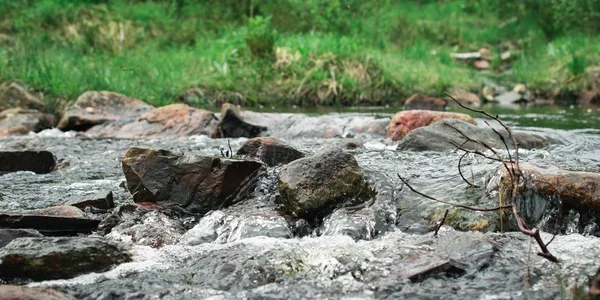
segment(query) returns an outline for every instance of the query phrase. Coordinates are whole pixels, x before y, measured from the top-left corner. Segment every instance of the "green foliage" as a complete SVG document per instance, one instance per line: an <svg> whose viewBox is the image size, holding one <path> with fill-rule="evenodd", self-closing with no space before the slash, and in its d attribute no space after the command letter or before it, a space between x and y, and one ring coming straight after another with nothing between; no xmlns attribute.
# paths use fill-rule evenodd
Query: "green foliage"
<svg viewBox="0 0 600 300"><path fill-rule="evenodd" d="M264 18L260 16L257 16L249 20L248 32L246 38L246 43L252 55L258 58L273 58L274 54L274 49L275 37L270 25L271 17Z"/></svg>

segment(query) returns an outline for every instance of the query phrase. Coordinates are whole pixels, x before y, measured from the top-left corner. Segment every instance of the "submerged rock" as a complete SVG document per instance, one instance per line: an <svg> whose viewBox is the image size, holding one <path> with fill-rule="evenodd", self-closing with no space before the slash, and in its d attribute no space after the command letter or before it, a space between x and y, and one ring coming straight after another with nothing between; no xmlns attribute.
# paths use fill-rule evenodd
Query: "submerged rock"
<svg viewBox="0 0 600 300"><path fill-rule="evenodd" d="M458 120L443 120L432 125L416 129L412 131L401 140L397 148L399 150L445 150L456 149L456 145L462 145L463 149L474 150L487 150L484 146L478 143L470 142L463 144L466 140L465 137L452 128L453 127L459 130L473 140L484 142L489 146L496 149L504 149L505 147L500 138L488 127L480 127ZM543 137L530 133L512 131L518 143L520 149L525 149L542 148L548 146L549 142ZM512 148L512 143L504 129L498 130L505 138L509 147Z"/></svg>
<svg viewBox="0 0 600 300"><path fill-rule="evenodd" d="M51 114L43 113L37 110L17 108L9 109L0 112L0 136L22 135L27 134L30 132L38 132L48 128L52 128L55 123L55 117Z"/></svg>
<svg viewBox="0 0 600 300"><path fill-rule="evenodd" d="M39 174L50 173L56 168L56 159L53 153L46 151L0 151L0 174L21 171L30 171Z"/></svg>
<svg viewBox="0 0 600 300"><path fill-rule="evenodd" d="M156 210L136 209L137 210L126 213L120 215L119 223L111 229L111 232L105 236L112 240L116 240L121 242L149 246L155 248L159 248L167 245L171 245L177 243L185 231L180 218L174 218L160 211Z"/></svg>
<svg viewBox="0 0 600 300"><path fill-rule="evenodd" d="M218 235L217 231L219 227L223 225L226 215L222 212L217 210L212 212L207 213L200 221L200 222L182 236L179 244L194 246L200 244L213 242L217 239Z"/></svg>
<svg viewBox="0 0 600 300"><path fill-rule="evenodd" d="M297 159L304 157L303 153L285 144L274 138L266 137L256 137L258 138L253 138L245 142L236 154L248 158L260 160L269 166L274 166L282 164L286 164Z"/></svg>
<svg viewBox="0 0 600 300"><path fill-rule="evenodd" d="M259 236L277 238L292 238L293 236L292 232L285 218L280 215L275 211L266 211L262 212L257 212L241 216L230 221L229 224L225 224L228 228L224 230L228 232L227 239L221 242L232 242L247 238L257 237Z"/></svg>
<svg viewBox="0 0 600 300"><path fill-rule="evenodd" d="M32 287L13 285L0 285L0 294L4 300L66 300L71 299L64 294L60 292L50 288L44 287Z"/></svg>
<svg viewBox="0 0 600 300"><path fill-rule="evenodd" d="M267 130L267 127L251 124L245 121L242 117L239 108L226 102L222 107L221 114L221 120L214 134L214 137L232 138L245 137L251 138L259 136L263 132Z"/></svg>
<svg viewBox="0 0 600 300"><path fill-rule="evenodd" d="M6 280L23 279L28 279L36 281L55 279L71 278L84 273L107 271L112 265L123 263L131 260L130 254L120 247L99 237L46 237L36 238L17 238L0 250L0 277Z"/></svg>
<svg viewBox="0 0 600 300"><path fill-rule="evenodd" d="M23 237L42 237L43 235L37 231L36 230L28 229L11 229L3 228L1 229L0 230L0 248L3 247L12 241L12 240Z"/></svg>
<svg viewBox="0 0 600 300"><path fill-rule="evenodd" d="M143 113L152 109L153 107L138 99L132 98L118 93L105 91L88 91L79 96L75 102L66 110L57 127L64 131L70 130L83 131L90 129L94 126L108 122L126 122L136 119Z"/></svg>
<svg viewBox="0 0 600 300"><path fill-rule="evenodd" d="M0 85L0 111L6 110L12 108L18 108L38 110L42 110L44 106L39 98L35 96L30 93L22 86L15 82L6 82Z"/></svg>
<svg viewBox="0 0 600 300"><path fill-rule="evenodd" d="M350 212L345 209L338 209L324 219L322 227L320 231L322 235L346 235L351 237L355 240L372 240L376 235L375 225L376 225L375 215L373 211L369 209L364 209L354 212Z"/></svg>
<svg viewBox="0 0 600 300"><path fill-rule="evenodd" d="M420 94L415 94L407 99L404 104L403 109L406 110L422 110L443 111L446 105L446 100L440 98L434 97L425 96Z"/></svg>
<svg viewBox="0 0 600 300"><path fill-rule="evenodd" d="M287 209L300 217L322 217L328 214L337 206L347 202L361 203L373 197L375 193L365 181L362 171L353 155L342 151L330 151L320 153L294 161L284 167L278 177L279 189L283 203Z"/></svg>
<svg viewBox="0 0 600 300"><path fill-rule="evenodd" d="M114 208L114 204L113 195L112 191L101 191L94 194L87 195L81 199L74 199L69 201L64 204L67 205L73 206L83 210L84 209L89 206L96 208L103 209L109 209Z"/></svg>
<svg viewBox="0 0 600 300"><path fill-rule="evenodd" d="M175 154L169 151L132 147L125 154L122 160L123 171L125 175L128 189L131 193L135 202L155 202L168 207L178 206L194 213L205 213L211 210L228 206L241 200L251 192L262 167L262 163L254 161L205 156Z"/></svg>
<svg viewBox="0 0 600 300"><path fill-rule="evenodd" d="M468 115L459 113L440 112L425 110L409 110L399 112L394 115L389 123L387 134L387 137L395 141L403 138L407 134L415 129L436 123L442 120L455 119L476 125L474 118Z"/></svg>

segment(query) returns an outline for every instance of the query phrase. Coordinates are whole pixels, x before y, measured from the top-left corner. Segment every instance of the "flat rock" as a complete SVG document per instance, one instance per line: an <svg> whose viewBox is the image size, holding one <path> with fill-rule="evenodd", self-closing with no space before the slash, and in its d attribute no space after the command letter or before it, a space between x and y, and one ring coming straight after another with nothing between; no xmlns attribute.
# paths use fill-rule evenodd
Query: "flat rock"
<svg viewBox="0 0 600 300"><path fill-rule="evenodd" d="M468 115L459 113L441 112L425 110L409 110L407 111L402 111L395 114L390 121L387 133L387 137L395 141L402 139L408 133L415 129L433 124L442 120L453 119L457 119L472 124L476 124L475 119Z"/></svg>
<svg viewBox="0 0 600 300"><path fill-rule="evenodd" d="M131 255L119 246L99 237L30 237L15 239L0 250L0 278L11 280L16 279L27 279L36 281L71 278L81 274L106 271L114 265L126 262L131 260Z"/></svg>
<svg viewBox="0 0 600 300"><path fill-rule="evenodd" d="M117 93L105 91L88 91L79 96L75 102L67 108L57 127L64 131L71 130L80 131L84 131L97 125L109 122L125 122L137 119L142 114L152 109L153 107L140 100Z"/></svg>
<svg viewBox="0 0 600 300"><path fill-rule="evenodd" d="M403 107L404 110L425 110L444 111L446 104L446 100L440 98L434 97L425 96L420 94L415 94L406 100Z"/></svg>
<svg viewBox="0 0 600 300"><path fill-rule="evenodd" d="M55 235L59 236L66 235L74 235L82 233L88 234L97 228L100 221L92 218L86 217L54 216L50 215L37 215L29 213L2 213L0 216L0 227L7 228L34 229L45 235Z"/></svg>
<svg viewBox="0 0 600 300"><path fill-rule="evenodd" d="M0 136L23 135L27 134L30 132L36 132L53 127L55 123L55 117L51 114L43 113L34 109L12 108L0 112Z"/></svg>
<svg viewBox="0 0 600 300"><path fill-rule="evenodd" d="M461 145L466 141L465 137L460 134L451 127L453 127L459 130L473 140L481 141L485 143L489 146L496 149L504 149L505 147L499 137L488 127L480 127L458 120L444 120L429 126L418 128L412 131L401 140L397 148L399 150L416 150L420 151L427 150L447 150L456 149L456 145ZM549 142L543 137L530 133L513 131L513 134L519 144L519 148L524 149L542 148L548 146ZM467 142L462 147L469 150L487 150L484 146L471 142ZM505 130L497 130L507 138ZM508 147L512 148L512 143L506 138Z"/></svg>
<svg viewBox="0 0 600 300"><path fill-rule="evenodd" d="M228 103L222 105L221 116L221 120L213 136L215 137L232 138L244 137L251 138L259 136L263 132L267 130L267 127L253 124L247 122L243 119L239 109L235 106Z"/></svg>
<svg viewBox="0 0 600 300"><path fill-rule="evenodd" d="M113 195L112 191L101 191L94 194L87 195L80 199L74 199L69 201L64 204L73 206L83 210L84 209L89 206L96 208L103 209L109 209L114 208L114 202Z"/></svg>
<svg viewBox="0 0 600 300"><path fill-rule="evenodd" d="M13 240L17 238L26 237L42 237L43 235L37 231L36 230L28 229L17 229L4 228L0 229L0 248L3 247L9 243Z"/></svg>
<svg viewBox="0 0 600 300"><path fill-rule="evenodd" d="M44 287L33 287L14 285L0 285L0 294L3 300L67 300L71 299L64 294L56 290L50 288Z"/></svg>
<svg viewBox="0 0 600 300"><path fill-rule="evenodd" d="M517 103L526 101L523 97L523 95L518 92L514 91L510 91L499 95L494 98L494 101L501 105L505 106L509 106L513 105Z"/></svg>
<svg viewBox="0 0 600 300"><path fill-rule="evenodd" d="M12 108L18 108L38 110L42 110L44 106L39 98L30 93L22 86L15 82L6 82L0 85L0 111Z"/></svg>
<svg viewBox="0 0 600 300"><path fill-rule="evenodd" d="M303 153L289 146L274 138L266 137L257 137L249 140L244 143L241 148L237 151L236 155L247 158L260 160L269 166L274 166L288 163L297 159L304 157Z"/></svg>
<svg viewBox="0 0 600 300"><path fill-rule="evenodd" d="M363 173L353 155L342 151L329 151L296 160L283 167L278 177L280 194L286 209L300 217L323 217L330 213L336 206L352 201L356 203L361 203L373 197L375 193L365 181Z"/></svg>
<svg viewBox="0 0 600 300"><path fill-rule="evenodd" d="M242 199L252 190L263 164L257 161L232 159L217 157L175 154L169 151L132 147L126 152L122 161L123 170L127 183L127 187L132 194L135 202L156 202L167 207L181 207L195 213L203 213L231 205Z"/></svg>
<svg viewBox="0 0 600 300"><path fill-rule="evenodd" d="M56 158L51 152L47 151L0 151L0 174L21 171L30 171L39 174L51 173L56 167Z"/></svg>

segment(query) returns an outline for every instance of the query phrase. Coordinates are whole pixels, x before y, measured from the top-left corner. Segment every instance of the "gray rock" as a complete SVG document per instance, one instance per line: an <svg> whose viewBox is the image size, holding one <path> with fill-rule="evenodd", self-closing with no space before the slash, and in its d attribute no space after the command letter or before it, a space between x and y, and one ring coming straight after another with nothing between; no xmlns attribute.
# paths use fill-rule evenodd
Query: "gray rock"
<svg viewBox="0 0 600 300"><path fill-rule="evenodd" d="M218 235L217 229L222 226L225 218L225 214L220 211L213 211L205 215L200 221L200 222L182 236L179 244L194 246L200 244L213 242L217 239Z"/></svg>
<svg viewBox="0 0 600 300"><path fill-rule="evenodd" d="M17 213L9 213L7 214L0 214L0 227L6 228L25 229L34 229L46 235L74 235L82 233L88 234L97 228L101 220L86 218L38 215Z"/></svg>
<svg viewBox="0 0 600 300"><path fill-rule="evenodd" d="M261 133L267 130L267 127L251 124L243 120L239 111L239 110L225 104L222 109L221 120L219 124L216 132L215 137L225 137L223 138L232 137L230 138L246 137L251 138L259 136Z"/></svg>
<svg viewBox="0 0 600 300"><path fill-rule="evenodd" d="M268 137L256 137L245 142L236 154L243 157L260 160L269 166L274 166L282 164L286 164L297 159L304 157L303 153L283 143L276 139Z"/></svg>
<svg viewBox="0 0 600 300"><path fill-rule="evenodd" d="M67 202L64 204L67 205L74 206L83 210L84 209L89 206L96 208L103 209L109 209L114 208L114 204L113 195L112 191L100 191L100 192L86 196L82 199L74 199Z"/></svg>
<svg viewBox="0 0 600 300"><path fill-rule="evenodd" d="M350 212L345 209L338 209L324 219L321 231L321 235L346 235L351 237L355 240L371 240L376 236L375 227L376 222L374 212L369 209L364 209L354 212Z"/></svg>
<svg viewBox="0 0 600 300"><path fill-rule="evenodd" d="M293 235L285 219L274 211L264 211L266 212L255 213L242 217L232 222L233 227L227 239L227 242L237 241L242 239L260 236L278 238L291 238Z"/></svg>
<svg viewBox="0 0 600 300"><path fill-rule="evenodd" d="M365 181L362 171L353 155L339 151L329 151L320 153L294 161L284 167L278 177L279 189L283 203L287 209L300 217L323 217L332 211L338 205L351 201L355 203L361 203L373 197L375 193Z"/></svg>
<svg viewBox="0 0 600 300"><path fill-rule="evenodd" d="M241 200L252 191L263 165L258 161L242 160L204 156L175 154L169 151L132 147L126 152L122 162L123 171L127 182L127 187L133 196L134 202L156 202L167 207L179 207L184 208L194 213L205 213L211 210L226 207Z"/></svg>
<svg viewBox="0 0 600 300"><path fill-rule="evenodd" d="M12 241L12 240L23 237L42 237L43 235L38 232L38 231L30 229L8 229L2 228L4 229L0 229L0 248L3 247Z"/></svg>
<svg viewBox="0 0 600 300"><path fill-rule="evenodd" d="M55 117L51 114L43 113L37 110L31 109L14 108L0 112L0 136L21 135L27 134L30 132L38 132L44 129L51 128L55 123Z"/></svg>
<svg viewBox="0 0 600 300"><path fill-rule="evenodd" d="M504 149L505 147L500 138L489 127L480 127L457 120L444 120L425 127L418 128L412 131L403 138L398 145L397 150L445 150L456 149L456 145L461 145L467 139L451 127L456 128L469 137L474 140L485 142L489 146L496 149ZM549 145L549 142L543 137L530 133L512 131L518 143L519 148L525 149L542 148ZM468 142L461 147L471 150L485 150L486 148L478 143ZM512 144L511 140L507 139L507 135L504 129L496 130L505 136L508 146L512 149Z"/></svg>
<svg viewBox="0 0 600 300"><path fill-rule="evenodd" d="M114 265L132 260L130 254L118 246L98 237L29 237L16 239L4 247L0 249L0 278L7 279L28 279L36 281L55 279L71 278L84 273L105 271Z"/></svg>
<svg viewBox="0 0 600 300"><path fill-rule="evenodd" d="M497 101L499 105L509 106L520 102L526 101L520 93L514 91L510 91L505 93L504 93L495 97L494 100L496 103Z"/></svg>
<svg viewBox="0 0 600 300"><path fill-rule="evenodd" d="M0 174L21 171L30 171L39 174L49 173L55 169L56 163L56 159L52 152L46 151L0 151Z"/></svg>
<svg viewBox="0 0 600 300"><path fill-rule="evenodd" d="M44 106L40 99L30 93L22 86L15 82L7 82L0 85L0 111L12 108L18 108L42 110Z"/></svg>

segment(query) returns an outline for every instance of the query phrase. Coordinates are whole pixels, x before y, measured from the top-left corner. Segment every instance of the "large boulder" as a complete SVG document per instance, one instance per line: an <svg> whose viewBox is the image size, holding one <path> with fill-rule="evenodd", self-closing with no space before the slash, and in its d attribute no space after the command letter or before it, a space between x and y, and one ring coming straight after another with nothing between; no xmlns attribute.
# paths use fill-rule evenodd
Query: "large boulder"
<svg viewBox="0 0 600 300"><path fill-rule="evenodd" d="M267 127L252 124L244 120L239 109L235 106L228 103L222 105L221 114L221 120L216 131L215 131L213 136L219 138L221 137L226 138L231 138L246 137L251 138L259 136L263 132L267 130Z"/></svg>
<svg viewBox="0 0 600 300"><path fill-rule="evenodd" d="M62 130L69 130L84 131L94 126L108 122L126 122L136 119L143 113L152 109L153 107L140 100L117 93L105 91L88 91L79 96L75 102L66 110L57 127Z"/></svg>
<svg viewBox="0 0 600 300"><path fill-rule="evenodd" d="M436 123L442 120L453 119L457 119L472 124L476 124L475 119L468 115L459 113L441 112L426 110L408 110L406 111L402 111L395 114L390 121L387 133L387 137L395 141L401 139L410 132L415 129Z"/></svg>
<svg viewBox="0 0 600 300"><path fill-rule="evenodd" d="M397 148L399 150L441 150L456 149L456 145L462 145L462 148L470 150L487 150L484 146L478 143L470 142L464 143L467 139L455 130L454 127L473 140L480 141L495 149L505 149L505 145L492 129L488 127L480 127L458 120L451 119L439 122L429 126L418 128L412 131L401 140ZM513 131L513 134L517 141L519 148L526 149L541 148L550 145L546 138L530 133ZM504 129L497 130L505 137L508 147L512 148L512 142L508 137Z"/></svg>
<svg viewBox="0 0 600 300"><path fill-rule="evenodd" d="M244 143L241 148L237 151L237 155L247 157L245 158L257 159L263 162L269 166L274 166L282 164L286 164L297 159L304 157L303 153L285 144L274 138L266 137L257 137L249 140Z"/></svg>
<svg viewBox="0 0 600 300"><path fill-rule="evenodd" d="M4 300L67 300L72 299L62 293L53 289L45 287L33 287L13 285L0 285L0 294Z"/></svg>
<svg viewBox="0 0 600 300"><path fill-rule="evenodd" d="M12 108L0 112L0 136L21 135L27 134L30 132L38 132L44 129L51 128L55 123L55 117L51 114L43 113L37 110L32 109Z"/></svg>
<svg viewBox="0 0 600 300"><path fill-rule="evenodd" d="M132 194L135 202L155 202L168 207L174 206L184 208L195 213L205 213L211 210L228 206L244 198L251 191L254 184L262 167L262 163L255 161L204 156L175 154L169 151L132 147L125 154L122 160L122 165L127 183L127 187Z"/></svg>
<svg viewBox="0 0 600 300"><path fill-rule="evenodd" d="M86 133L93 136L124 138L146 138L169 137L179 137L193 135L212 135L216 129L218 121L212 112L206 110L193 108L185 104L173 104L151 110L143 114L135 121L125 124L118 122L107 123L90 129Z"/></svg>
<svg viewBox="0 0 600 300"><path fill-rule="evenodd" d="M0 111L12 108L20 108L27 109L42 110L44 106L38 97L35 96L30 93L23 87L17 83L13 82L7 82L0 85Z"/></svg>
<svg viewBox="0 0 600 300"><path fill-rule="evenodd" d="M434 97L425 96L420 94L415 94L407 99L404 104L403 109L406 110L425 110L444 111L446 104L446 100L440 98Z"/></svg>
<svg viewBox="0 0 600 300"><path fill-rule="evenodd" d="M51 152L45 151L0 151L0 174L21 171L29 171L41 174L52 172L56 166L56 158Z"/></svg>
<svg viewBox="0 0 600 300"><path fill-rule="evenodd" d="M362 171L353 155L342 151L331 151L320 153L293 161L282 169L278 177L280 194L286 209L300 217L323 217L328 214L337 206L348 202L361 203L373 197L375 193L365 181Z"/></svg>
<svg viewBox="0 0 600 300"><path fill-rule="evenodd" d="M522 217L532 224L536 224L551 211L559 213L553 216L553 220L545 223L555 227L546 229L557 232L564 232L569 222L576 221L579 230L583 232L584 227L591 225L597 229L600 224L600 188L600 173L567 171L553 166L543 166L527 163L520 163L519 166L524 178L523 182L520 186L520 192L523 196L518 198L517 206ZM488 191L499 191L505 199L509 199L512 188L510 177L505 168L501 166L488 185ZM564 221L564 217L572 210L576 212L577 218L570 217ZM596 221L599 225L593 225Z"/></svg>
<svg viewBox="0 0 600 300"><path fill-rule="evenodd" d="M0 278L11 280L16 279L27 279L36 281L71 278L84 273L107 271L113 265L131 261L131 255L119 246L109 242L103 238L95 237L30 237L15 239L0 250Z"/></svg>

